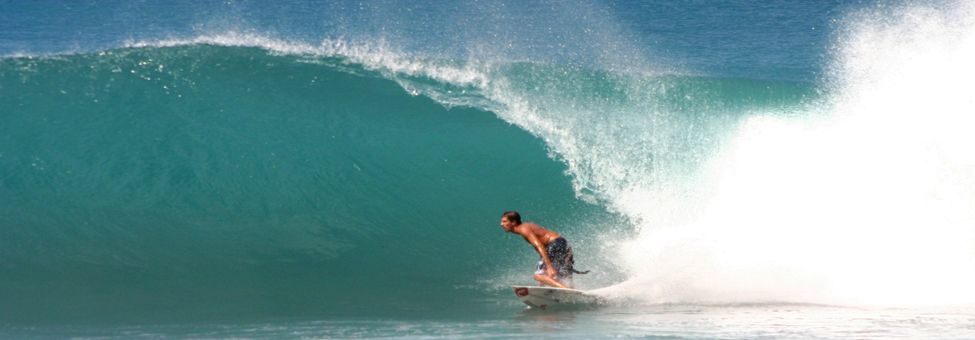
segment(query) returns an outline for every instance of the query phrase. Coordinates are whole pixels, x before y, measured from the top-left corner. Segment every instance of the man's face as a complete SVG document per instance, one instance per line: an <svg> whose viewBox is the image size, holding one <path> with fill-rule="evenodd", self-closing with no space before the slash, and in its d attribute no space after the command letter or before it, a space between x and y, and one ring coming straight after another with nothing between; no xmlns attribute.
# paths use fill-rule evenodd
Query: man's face
<svg viewBox="0 0 975 340"><path fill-rule="evenodd" d="M503 229L508 232L512 231L515 224L513 221L509 221L506 217L502 217L501 220L500 224Z"/></svg>

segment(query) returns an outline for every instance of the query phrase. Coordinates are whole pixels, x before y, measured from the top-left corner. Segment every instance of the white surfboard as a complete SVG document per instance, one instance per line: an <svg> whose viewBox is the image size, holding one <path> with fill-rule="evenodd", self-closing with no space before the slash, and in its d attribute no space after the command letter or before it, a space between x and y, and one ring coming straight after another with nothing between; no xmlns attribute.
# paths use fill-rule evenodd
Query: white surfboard
<svg viewBox="0 0 975 340"><path fill-rule="evenodd" d="M552 287L526 286L512 286L517 298L530 307L540 309L570 307L583 307L594 306L603 303L604 299L597 295L578 290Z"/></svg>

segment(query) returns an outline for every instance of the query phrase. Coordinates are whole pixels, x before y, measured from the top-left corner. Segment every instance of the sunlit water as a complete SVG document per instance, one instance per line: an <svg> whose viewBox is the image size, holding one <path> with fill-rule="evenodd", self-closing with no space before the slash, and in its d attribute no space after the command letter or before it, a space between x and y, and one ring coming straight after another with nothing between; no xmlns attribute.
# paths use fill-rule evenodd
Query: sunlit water
<svg viewBox="0 0 975 340"><path fill-rule="evenodd" d="M453 338L472 339L495 338L564 338L581 339L605 337L683 339L714 338L757 338L776 339L787 338L930 339L970 339L975 333L975 307L912 308L858 308L813 305L757 304L752 305L666 305L635 307L606 307L589 310L561 311L539 311L512 306L510 312L487 316L430 320L409 318L373 319L366 318L301 321L278 320L273 322L197 324L139 325L120 327L68 326L15 328L0 332L0 336L13 338L28 337L51 338L71 337L92 338L150 338L169 337L192 338L404 338Z"/></svg>

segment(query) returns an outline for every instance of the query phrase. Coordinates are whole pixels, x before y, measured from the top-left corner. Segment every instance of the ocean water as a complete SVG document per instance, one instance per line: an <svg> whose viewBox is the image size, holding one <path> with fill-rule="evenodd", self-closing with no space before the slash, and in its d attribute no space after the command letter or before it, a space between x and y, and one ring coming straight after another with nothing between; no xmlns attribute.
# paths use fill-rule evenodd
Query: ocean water
<svg viewBox="0 0 975 340"><path fill-rule="evenodd" d="M254 1L192 2L49 2L0 2L0 337L237 338L477 338L562 337L759 338L975 338L975 159L970 81L975 75L975 7L966 2L503 2L304 1L281 4ZM608 305L569 312L529 310L514 298L509 285L530 284L537 254L497 225L501 212L512 210L569 238L579 267L593 273L576 277L575 286L607 297Z"/></svg>

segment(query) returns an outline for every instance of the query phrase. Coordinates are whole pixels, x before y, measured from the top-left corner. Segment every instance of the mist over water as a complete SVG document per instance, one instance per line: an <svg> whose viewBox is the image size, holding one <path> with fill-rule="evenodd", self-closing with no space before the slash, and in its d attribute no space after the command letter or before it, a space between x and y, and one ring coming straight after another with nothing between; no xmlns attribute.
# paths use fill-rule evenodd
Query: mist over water
<svg viewBox="0 0 975 340"><path fill-rule="evenodd" d="M642 222L639 236L627 242L621 255L627 259L631 279L610 292L660 302L799 302L856 305L952 304L974 302L975 256L975 155L971 151L974 136L965 130L972 125L975 106L967 89L975 71L970 62L975 56L975 18L972 6L961 4L947 9L913 6L865 10L848 16L843 31L836 35L833 72L826 84L828 95L823 100L793 112L774 111L756 114L741 122L700 173L693 174L693 199L666 196L669 191L650 186L639 190L648 197L664 195L678 203L650 200L622 209ZM692 210L679 206L694 203Z"/></svg>

